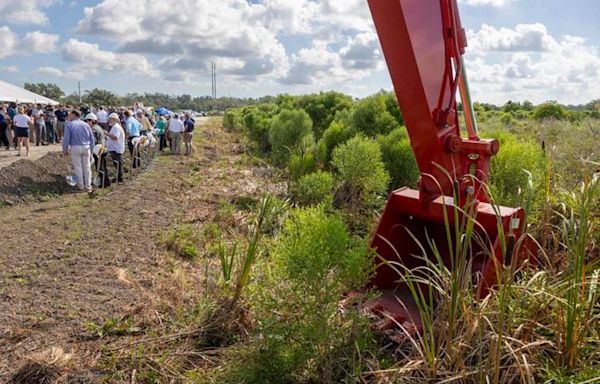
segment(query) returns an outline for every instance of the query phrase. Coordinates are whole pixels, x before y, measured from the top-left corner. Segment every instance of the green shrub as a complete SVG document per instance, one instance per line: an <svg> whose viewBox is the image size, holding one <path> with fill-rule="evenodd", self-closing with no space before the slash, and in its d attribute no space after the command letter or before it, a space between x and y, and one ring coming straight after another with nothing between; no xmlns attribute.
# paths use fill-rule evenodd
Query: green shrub
<svg viewBox="0 0 600 384"><path fill-rule="evenodd" d="M540 146L533 141L522 137L518 138L514 135L507 132L489 132L488 136L498 139L501 145L499 153L492 157L490 168L490 188L494 197L499 204L512 206L519 203L519 191L528 192L529 188L529 176L527 172L531 173L532 183L532 189L535 206L539 206L542 201L544 192L546 166L544 153Z"/></svg>
<svg viewBox="0 0 600 384"><path fill-rule="evenodd" d="M235 108L231 108L226 110L223 118L223 124L224 128L230 131L235 131L241 128L243 124L241 110Z"/></svg>
<svg viewBox="0 0 600 384"><path fill-rule="evenodd" d="M296 211L287 221L281 234L273 246L269 268L262 269L266 274L260 277L253 299L257 325L255 342L235 355L233 366L225 370L224 382L265 383L337 383L352 379L359 363L360 352L370 345L371 337L366 323L355 310L339 311L339 303L345 293L362 286L366 283L371 264L367 247L363 241L357 242L351 237L341 220L335 216L329 216L320 208L310 208Z"/></svg>
<svg viewBox="0 0 600 384"><path fill-rule="evenodd" d="M299 149L306 136L312 136L312 122L308 114L302 110L284 110L273 117L269 132L269 139L272 149L272 158L275 163L281 165L286 164L291 155Z"/></svg>
<svg viewBox="0 0 600 384"><path fill-rule="evenodd" d="M264 153L268 152L270 150L269 135L270 119L266 113L257 107L249 107L244 110L242 116L243 123L245 132L247 136L256 146L258 150Z"/></svg>
<svg viewBox="0 0 600 384"><path fill-rule="evenodd" d="M317 139L321 138L322 134L330 125L338 112L348 109L352 106L352 98L341 93L340 92L323 92L316 94L301 96L296 100L296 105L307 112L313 122L313 127L314 135Z"/></svg>
<svg viewBox="0 0 600 384"><path fill-rule="evenodd" d="M349 119L350 128L355 132L364 134L369 137L374 137L380 134L386 134L399 127L399 125L397 121L388 110L386 102L386 97L383 95L375 95L359 101L354 104Z"/></svg>
<svg viewBox="0 0 600 384"><path fill-rule="evenodd" d="M353 136L354 136L354 132L344 123L340 121L334 121L324 132L318 146L319 159L325 164L329 164L334 148L340 144L345 142Z"/></svg>
<svg viewBox="0 0 600 384"><path fill-rule="evenodd" d="M416 161L412 147L405 128L398 128L386 136L379 136L377 140L381 148L383 161L386 169L391 177L391 188L396 189L403 186L416 187L420 174Z"/></svg>
<svg viewBox="0 0 600 384"><path fill-rule="evenodd" d="M300 154L295 154L291 156L288 165L289 174L291 182L297 182L302 177L316 171L317 167L317 163L314 154L309 152L305 152Z"/></svg>
<svg viewBox="0 0 600 384"><path fill-rule="evenodd" d="M378 143L375 140L357 136L340 145L334 149L332 163L338 175L342 185L338 195L342 205L354 205L359 209L363 206L373 204L379 195L385 194L390 178L385 168L382 158L382 153Z"/></svg>
<svg viewBox="0 0 600 384"><path fill-rule="evenodd" d="M317 171L317 172L305 175L299 180L298 184L294 189L294 198L297 203L304 206L318 205L324 203L331 203L333 196L334 181L332 176L328 172Z"/></svg>

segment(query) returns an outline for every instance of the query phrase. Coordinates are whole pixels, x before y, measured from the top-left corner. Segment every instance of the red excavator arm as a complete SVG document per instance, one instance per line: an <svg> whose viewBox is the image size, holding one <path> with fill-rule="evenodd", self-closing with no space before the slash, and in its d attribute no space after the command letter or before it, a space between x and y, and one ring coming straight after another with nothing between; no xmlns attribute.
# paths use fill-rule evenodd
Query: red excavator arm
<svg viewBox="0 0 600 384"><path fill-rule="evenodd" d="M434 243L444 262L449 268L456 264L448 245L446 227L454 222L455 213L462 216L467 204L476 212L477 234L488 241L488 245L473 245L469 252L474 278L478 282L480 295L485 295L497 280L497 269L511 255L506 246L520 236L524 214L521 208L493 207L489 202L484 184L488 181L490 158L499 151L499 143L495 140L479 139L462 58L467 41L460 19L456 0L368 0L369 5L421 175L418 191L405 188L395 191L390 195L376 232L371 243L381 258L413 268L423 264L422 251ZM420 325L417 311L411 304L410 296L399 280L398 272L385 263L380 263L371 283L384 292L375 305L401 324L405 322ZM458 116L456 94L460 91L464 109L467 137L462 137Z"/></svg>

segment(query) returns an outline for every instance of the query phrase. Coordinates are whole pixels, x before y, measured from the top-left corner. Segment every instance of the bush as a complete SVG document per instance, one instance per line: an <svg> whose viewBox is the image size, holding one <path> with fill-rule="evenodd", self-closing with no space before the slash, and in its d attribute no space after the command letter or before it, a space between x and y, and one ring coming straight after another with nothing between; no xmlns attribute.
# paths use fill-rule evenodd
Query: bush
<svg viewBox="0 0 600 384"><path fill-rule="evenodd" d="M349 119L350 128L355 132L364 134L369 137L374 137L380 134L386 134L399 127L399 125L395 118L390 113L387 108L386 99L385 95L375 95L356 102L353 107Z"/></svg>
<svg viewBox="0 0 600 384"><path fill-rule="evenodd" d="M318 145L318 151L320 160L325 164L330 164L332 153L335 147L345 142L355 134L347 125L340 121L334 121L325 131Z"/></svg>
<svg viewBox="0 0 600 384"><path fill-rule="evenodd" d="M396 189L403 186L416 187L420 174L419 170L410 141L405 128L398 128L386 136L379 136L377 140L381 148L383 161L386 169L391 177L391 188Z"/></svg>
<svg viewBox="0 0 600 384"><path fill-rule="evenodd" d="M226 374L225 382L263 383L337 383L352 379L359 362L359 352L369 345L371 339L366 322L353 310L340 312L339 303L345 293L362 286L366 283L371 265L368 249L363 241L356 242L350 235L341 220L335 216L329 216L320 208L310 208L296 211L292 218L287 220L281 235L274 244L269 268L265 268L253 298L257 326L255 343L244 350L234 360L234 366Z"/></svg>
<svg viewBox="0 0 600 384"><path fill-rule="evenodd" d="M297 99L296 104L299 107L305 110L310 116L313 122L313 126L314 136L318 139L322 136L323 132L329 127L338 112L349 109L352 104L352 97L336 92L322 92L317 94L302 96Z"/></svg>
<svg viewBox="0 0 600 384"><path fill-rule="evenodd" d="M223 117L223 124L224 128L230 131L234 131L239 129L243 126L241 111L240 109L229 108L225 113Z"/></svg>
<svg viewBox="0 0 600 384"><path fill-rule="evenodd" d="M294 190L294 198L297 203L304 206L318 205L324 203L331 203L333 196L334 181L331 175L326 172L320 171L303 176L299 181L298 184Z"/></svg>
<svg viewBox="0 0 600 384"><path fill-rule="evenodd" d="M273 117L269 132L269 139L272 149L272 158L275 163L281 165L286 164L290 157L301 145L306 136L312 135L312 122L308 114L302 110L284 110Z"/></svg>
<svg viewBox="0 0 600 384"><path fill-rule="evenodd" d="M268 115L257 107L250 107L243 110L242 118L245 131L247 136L256 146L258 150L264 153L268 152L270 150L269 135L270 119Z"/></svg>
<svg viewBox="0 0 600 384"><path fill-rule="evenodd" d="M360 209L362 205L369 205L375 202L379 195L385 194L390 178L385 168L382 158L382 154L379 145L375 140L358 136L351 139L334 149L332 163L338 174L342 185L338 195L342 204L355 204Z"/></svg>
<svg viewBox="0 0 600 384"><path fill-rule="evenodd" d="M317 170L317 163L315 157L313 153L308 152L306 153L296 154L291 156L288 165L289 174L291 182L298 182L300 178L313 172Z"/></svg>
<svg viewBox="0 0 600 384"><path fill-rule="evenodd" d="M529 176L527 172L531 173L533 183L532 188L535 206L539 206L543 198L546 166L544 153L540 146L531 140L516 136L507 132L492 132L487 134L499 140L501 145L499 153L492 157L490 168L490 188L494 197L499 204L513 206L518 203L519 190L527 192L529 188Z"/></svg>

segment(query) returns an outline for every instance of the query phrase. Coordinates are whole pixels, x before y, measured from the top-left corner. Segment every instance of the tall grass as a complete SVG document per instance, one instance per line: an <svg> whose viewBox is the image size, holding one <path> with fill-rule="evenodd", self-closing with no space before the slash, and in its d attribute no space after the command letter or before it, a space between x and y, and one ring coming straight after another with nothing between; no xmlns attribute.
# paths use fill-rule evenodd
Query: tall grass
<svg viewBox="0 0 600 384"><path fill-rule="evenodd" d="M592 177L585 177L579 189L573 192L569 196L574 203L572 207L563 206L564 213L559 213L562 219L561 229L567 260L567 270L560 282L560 286L564 288L564 304L559 313L558 323L559 337L557 341L561 352L559 364L570 369L575 368L584 343L585 331L584 327L593 316L593 309L598 297L598 260L589 260L590 242L593 238L594 231L596 227L592 216L594 207L598 206L598 199L600 195L600 178L597 174Z"/></svg>
<svg viewBox="0 0 600 384"><path fill-rule="evenodd" d="M553 381L578 382L600 373L600 343L597 323L600 318L598 295L599 276L598 261L592 258L594 245L592 235L597 228L598 216L599 178L590 176L582 181L580 189L570 194L570 206L565 205L564 213L554 216L553 220L560 219L562 246L566 269L558 275L542 270L522 269L511 254L518 254L527 237L532 239L526 231L520 239L511 239L510 234L505 234L500 221L498 225L498 237L511 240L501 244L502 259L510 258L511 263L497 266L498 282L491 295L480 299L477 294L477 283L472 278L471 263L474 247L483 248L491 260L496 260L491 240L481 230L472 204L449 207L445 218L446 240L450 254L451 267L444 267L438 245L427 235L421 241L407 231L420 246L421 255L412 255L424 261L422 266L412 269L394 261L384 261L398 272L400 282L408 288L421 315L423 330L421 334L401 327L406 340L401 346L395 369L385 371L384 376L395 378L401 382L538 383L553 374ZM525 192L521 201L526 207L532 198Z"/></svg>

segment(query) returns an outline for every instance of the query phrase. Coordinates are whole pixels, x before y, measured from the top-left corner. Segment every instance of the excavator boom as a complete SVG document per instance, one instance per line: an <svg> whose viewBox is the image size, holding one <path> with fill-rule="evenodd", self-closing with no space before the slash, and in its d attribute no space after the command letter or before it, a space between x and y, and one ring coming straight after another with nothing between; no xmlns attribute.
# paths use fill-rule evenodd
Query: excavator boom
<svg viewBox="0 0 600 384"><path fill-rule="evenodd" d="M496 283L498 267L510 259L510 245L521 235L524 213L521 208L496 207L490 204L485 184L488 180L490 158L499 151L499 143L495 140L479 139L462 56L467 45L466 36L461 24L456 0L368 0L371 12L421 175L418 190L402 188L391 193L371 243L382 260L403 264L408 269L424 265L423 256L427 257L432 243L448 269L457 264L447 238L448 227L461 220L466 212L474 212L477 223L475 231L478 238L487 239L487 244L474 244L470 247L468 265L472 265L472 273L482 297ZM390 263L379 263L371 284L384 293L373 305L397 323L413 324L413 329L420 329L420 318L409 293L399 280L397 269L390 267ZM459 124L456 94L460 92L465 114L466 137L463 137Z"/></svg>

